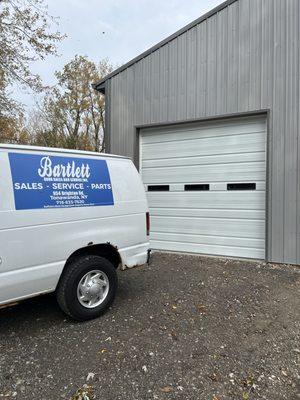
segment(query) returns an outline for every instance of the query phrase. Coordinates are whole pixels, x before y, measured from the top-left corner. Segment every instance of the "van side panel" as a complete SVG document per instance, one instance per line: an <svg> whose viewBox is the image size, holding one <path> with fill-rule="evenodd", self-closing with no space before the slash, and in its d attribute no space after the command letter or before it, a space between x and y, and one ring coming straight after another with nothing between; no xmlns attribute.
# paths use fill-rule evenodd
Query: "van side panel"
<svg viewBox="0 0 300 400"><path fill-rule="evenodd" d="M15 210L13 187L7 151L0 150L0 256L1 260L0 269L0 304L17 299L32 296L38 293L54 291L66 261L71 254L77 250L90 244L110 243L118 248L122 261L123 268L145 263L149 246L148 238L146 234L146 225L145 214L147 210L147 201L141 180L131 160L119 158L106 158L111 181L115 205L47 209Z"/></svg>
<svg viewBox="0 0 300 400"><path fill-rule="evenodd" d="M0 304L8 303L41 294L54 291L57 284L57 276L60 276L63 269L64 263L60 262L56 263L52 263L47 265L40 265L19 270L14 271L10 271L1 275L0 288L1 292L0 297Z"/></svg>

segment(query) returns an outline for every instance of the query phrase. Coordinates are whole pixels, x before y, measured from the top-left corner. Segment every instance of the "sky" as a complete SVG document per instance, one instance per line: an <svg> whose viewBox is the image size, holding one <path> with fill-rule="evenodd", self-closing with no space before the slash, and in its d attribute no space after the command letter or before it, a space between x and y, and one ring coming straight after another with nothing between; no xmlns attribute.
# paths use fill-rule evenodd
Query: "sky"
<svg viewBox="0 0 300 400"><path fill-rule="evenodd" d="M77 54L88 56L92 60L96 62L106 58L115 66L120 66L186 25L224 1L221 0L94 0L45 0L48 5L49 14L57 18L59 31L68 36L58 46L59 57L49 57L43 61L32 64L32 70L40 75L46 85L55 85L54 71L59 70ZM39 98L31 92L25 92L20 88L15 88L13 95L30 109Z"/></svg>

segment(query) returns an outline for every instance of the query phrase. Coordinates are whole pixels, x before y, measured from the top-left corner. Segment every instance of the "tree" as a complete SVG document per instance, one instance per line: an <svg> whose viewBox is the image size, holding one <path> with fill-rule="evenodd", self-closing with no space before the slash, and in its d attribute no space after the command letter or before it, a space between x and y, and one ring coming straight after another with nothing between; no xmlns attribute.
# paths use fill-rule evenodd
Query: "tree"
<svg viewBox="0 0 300 400"><path fill-rule="evenodd" d="M98 93L92 88L91 84L98 81L111 71L112 67L107 60L103 60L97 65L91 61L86 57L77 55L75 58L65 65L62 71L56 72L57 84L44 98L43 105L39 111L40 119L44 121L42 130L39 128L30 128L36 131L36 143L44 142L43 145L52 146L54 140L56 146L68 148L100 151L104 150L103 136L105 127L105 113L104 96Z"/></svg>
<svg viewBox="0 0 300 400"><path fill-rule="evenodd" d="M12 99L8 90L12 84L17 84L35 91L41 91L43 86L39 75L32 72L31 67L32 62L38 60L42 60L49 55L56 55L57 51L56 44L65 37L57 31L52 31L50 27L57 24L54 18L49 15L43 0L0 0L0 124L1 128L0 137L7 137L9 131L12 134L11 126L20 122L21 105ZM11 136L10 141L14 139L14 135Z"/></svg>
<svg viewBox="0 0 300 400"><path fill-rule="evenodd" d="M31 139L28 131L26 127L24 116L20 111L14 117L8 116L2 116L0 119L0 143L7 143L26 144L30 143Z"/></svg>
<svg viewBox="0 0 300 400"><path fill-rule="evenodd" d="M55 130L51 130L48 123L47 124L47 119L45 114L42 108L37 108L31 111L28 116L27 119L26 129L28 133L28 139L30 140L30 144L35 145L46 147L64 147L62 143L65 142L64 141L60 134Z"/></svg>
<svg viewBox="0 0 300 400"><path fill-rule="evenodd" d="M56 23L55 18L49 15L43 0L0 0L0 66L1 82L5 86L12 83L17 83L35 90L42 90L42 85L40 77L32 72L29 65L34 61L43 59L49 55L57 55L56 44L65 37L57 31L51 31L51 26Z"/></svg>

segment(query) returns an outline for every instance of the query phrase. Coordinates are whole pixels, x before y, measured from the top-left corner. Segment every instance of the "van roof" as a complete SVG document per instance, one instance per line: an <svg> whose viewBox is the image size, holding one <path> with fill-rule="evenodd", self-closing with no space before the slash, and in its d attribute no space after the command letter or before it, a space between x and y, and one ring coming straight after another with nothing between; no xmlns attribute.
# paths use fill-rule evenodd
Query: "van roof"
<svg viewBox="0 0 300 400"><path fill-rule="evenodd" d="M0 149L17 150L35 151L42 152L53 152L57 153L76 154L80 155L99 156L106 158L118 158L129 159L129 157L122 156L105 153L101 153L89 151L75 150L71 149L55 148L36 146L25 145L7 144L1 144L0 142Z"/></svg>

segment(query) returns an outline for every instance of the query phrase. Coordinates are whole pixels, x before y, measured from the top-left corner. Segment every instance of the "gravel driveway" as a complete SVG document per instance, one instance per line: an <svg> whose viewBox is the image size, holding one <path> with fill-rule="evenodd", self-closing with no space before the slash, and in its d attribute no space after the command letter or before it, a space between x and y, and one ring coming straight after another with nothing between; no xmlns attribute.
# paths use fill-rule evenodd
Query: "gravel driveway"
<svg viewBox="0 0 300 400"><path fill-rule="evenodd" d="M59 310L53 296L46 296L24 302L18 306L0 311L0 398L32 400L80 399L75 393L80 388L87 393L86 399L92 399L92 391L98 400L190 399L217 400L225 399L242 400L262 399L273 400L300 398L299 376L300 340L300 302L299 298L300 268L288 266L260 265L256 262L224 260L186 255L155 253L151 266L138 268L119 273L120 282L119 293L113 308L100 319L85 323L75 323L66 319Z"/></svg>

